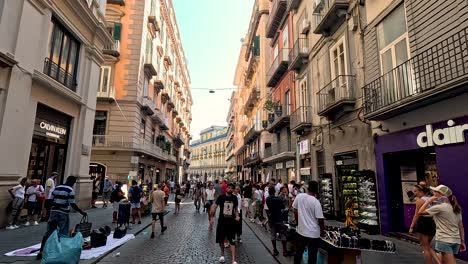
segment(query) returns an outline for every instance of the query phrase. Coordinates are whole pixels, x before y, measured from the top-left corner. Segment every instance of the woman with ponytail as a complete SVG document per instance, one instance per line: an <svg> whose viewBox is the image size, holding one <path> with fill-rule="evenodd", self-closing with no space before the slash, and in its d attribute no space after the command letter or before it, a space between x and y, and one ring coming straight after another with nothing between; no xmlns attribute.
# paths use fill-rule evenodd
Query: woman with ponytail
<svg viewBox="0 0 468 264"><path fill-rule="evenodd" d="M430 215L420 215L419 210L427 200L431 198L429 188L421 185L414 185L413 192L418 199L415 201L416 207L415 213L408 233L417 233L419 239L420 245L423 250L425 264L431 264L435 263L440 264L439 258L434 250L431 246L431 242L436 232L436 227L435 223L433 219Z"/></svg>
<svg viewBox="0 0 468 264"><path fill-rule="evenodd" d="M466 250L464 230L461 213L461 208L451 190L446 185L438 185L440 186L430 188L433 190L434 196L430 198L423 204L419 210L419 215L426 215L428 214L432 216L436 225L435 244L435 250L442 254L442 263L447 264L456 264L455 255Z"/></svg>

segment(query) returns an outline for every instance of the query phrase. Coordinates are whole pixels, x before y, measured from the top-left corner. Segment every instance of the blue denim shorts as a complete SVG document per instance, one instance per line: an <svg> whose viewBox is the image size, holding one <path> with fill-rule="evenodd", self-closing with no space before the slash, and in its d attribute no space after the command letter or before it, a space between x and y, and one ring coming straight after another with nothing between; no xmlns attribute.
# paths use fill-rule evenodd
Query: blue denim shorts
<svg viewBox="0 0 468 264"><path fill-rule="evenodd" d="M454 243L450 243L438 241L435 241L435 250L439 252L444 253L452 254L454 255L459 253L460 245L461 244Z"/></svg>

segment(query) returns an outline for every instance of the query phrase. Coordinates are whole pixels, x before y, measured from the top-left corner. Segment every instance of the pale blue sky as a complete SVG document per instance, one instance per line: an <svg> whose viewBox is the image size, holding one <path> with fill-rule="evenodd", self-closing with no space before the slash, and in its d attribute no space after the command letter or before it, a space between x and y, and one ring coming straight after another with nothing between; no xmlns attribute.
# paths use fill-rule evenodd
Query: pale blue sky
<svg viewBox="0 0 468 264"><path fill-rule="evenodd" d="M234 87L233 81L241 44L241 40L247 32L254 0L173 0L174 6L185 54L187 59L193 88L223 88ZM191 126L191 133L194 139L198 138L201 130L212 125L226 125L226 118L229 107L229 99L233 90L216 91L213 95L206 90L194 90L191 91L194 102L192 107L193 119Z"/></svg>

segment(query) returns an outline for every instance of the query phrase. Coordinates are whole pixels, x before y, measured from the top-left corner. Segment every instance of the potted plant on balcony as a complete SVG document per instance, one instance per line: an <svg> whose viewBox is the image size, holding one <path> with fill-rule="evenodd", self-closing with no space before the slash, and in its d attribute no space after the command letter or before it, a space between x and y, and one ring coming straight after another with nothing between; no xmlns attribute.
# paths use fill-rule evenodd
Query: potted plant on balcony
<svg viewBox="0 0 468 264"><path fill-rule="evenodd" d="M262 126L265 130L268 126L268 121L267 120L263 120L262 122Z"/></svg>
<svg viewBox="0 0 468 264"><path fill-rule="evenodd" d="M172 147L172 146L171 142L167 141L165 143L165 148L164 148L167 152L169 155Z"/></svg>

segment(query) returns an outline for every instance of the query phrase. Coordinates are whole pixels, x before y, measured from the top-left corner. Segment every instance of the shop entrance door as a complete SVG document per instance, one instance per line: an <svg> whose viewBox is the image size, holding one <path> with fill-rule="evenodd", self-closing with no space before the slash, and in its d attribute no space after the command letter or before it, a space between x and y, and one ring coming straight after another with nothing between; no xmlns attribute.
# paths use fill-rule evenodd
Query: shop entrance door
<svg viewBox="0 0 468 264"><path fill-rule="evenodd" d="M384 156L385 166L385 173L388 187L390 212L390 217L392 225L392 231L398 233L407 234L413 217L415 212L415 198L412 191L413 187L421 181L426 181L428 187L438 185L437 171L435 166L436 162L435 148L426 148L385 154Z"/></svg>
<svg viewBox="0 0 468 264"><path fill-rule="evenodd" d="M41 180L41 184L44 185L46 180L51 176L52 172L57 172L59 175L57 182L58 184L62 184L63 180L66 156L66 145L56 144L48 141L36 139L33 140L31 147L30 156L28 166L28 170L27 177L30 179L37 179Z"/></svg>

